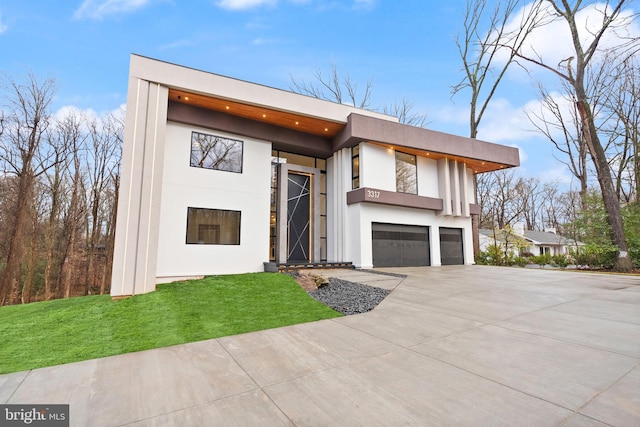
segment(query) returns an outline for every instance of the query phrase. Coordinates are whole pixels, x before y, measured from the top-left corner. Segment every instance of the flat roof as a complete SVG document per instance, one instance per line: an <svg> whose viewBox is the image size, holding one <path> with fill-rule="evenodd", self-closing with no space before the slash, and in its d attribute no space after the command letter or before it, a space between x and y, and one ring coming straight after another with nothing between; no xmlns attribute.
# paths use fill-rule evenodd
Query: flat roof
<svg viewBox="0 0 640 427"><path fill-rule="evenodd" d="M299 145L300 151L326 158L341 148L350 147L362 142L370 142L435 159L447 158L465 163L477 173L518 166L520 162L517 148L509 147L399 123L396 117L312 97L166 62L138 55L131 54L130 77L157 83L169 89L170 112L169 119L193 124L212 125L198 110L214 111L220 114L216 117L231 116L240 119L227 121L227 125L241 132L245 128L251 137L256 132L267 131L274 143L294 148ZM305 147L304 137L297 141L295 135L313 135L313 147ZM290 132L276 132L284 127ZM280 134L284 141L277 141ZM179 104L185 108L176 109Z"/></svg>

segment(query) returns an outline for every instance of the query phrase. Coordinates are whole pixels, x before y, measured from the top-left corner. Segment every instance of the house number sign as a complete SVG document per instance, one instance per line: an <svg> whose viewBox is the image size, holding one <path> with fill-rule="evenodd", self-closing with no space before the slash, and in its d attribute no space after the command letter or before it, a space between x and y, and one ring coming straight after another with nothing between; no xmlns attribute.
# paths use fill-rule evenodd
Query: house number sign
<svg viewBox="0 0 640 427"><path fill-rule="evenodd" d="M380 191L373 190L367 189L367 198L379 199L381 194Z"/></svg>

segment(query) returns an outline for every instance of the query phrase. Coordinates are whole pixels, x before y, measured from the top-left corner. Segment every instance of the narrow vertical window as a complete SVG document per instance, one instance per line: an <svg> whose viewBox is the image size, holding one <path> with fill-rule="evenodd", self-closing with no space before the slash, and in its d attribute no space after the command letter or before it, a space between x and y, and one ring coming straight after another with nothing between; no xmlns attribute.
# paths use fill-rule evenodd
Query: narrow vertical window
<svg viewBox="0 0 640 427"><path fill-rule="evenodd" d="M396 161L396 191L399 192L413 194L417 194L417 169L416 156L396 151L395 155Z"/></svg>
<svg viewBox="0 0 640 427"><path fill-rule="evenodd" d="M359 146L357 145L352 148L352 189L356 189L360 187L360 182L359 178L360 170L359 163L360 165L359 158Z"/></svg>

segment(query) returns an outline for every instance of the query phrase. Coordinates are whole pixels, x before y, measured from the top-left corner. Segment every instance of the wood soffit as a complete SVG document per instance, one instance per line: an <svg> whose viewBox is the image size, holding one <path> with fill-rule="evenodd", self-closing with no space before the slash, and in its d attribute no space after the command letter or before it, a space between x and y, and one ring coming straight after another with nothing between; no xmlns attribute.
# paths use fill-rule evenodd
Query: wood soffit
<svg viewBox="0 0 640 427"><path fill-rule="evenodd" d="M169 100L220 112L281 127L287 128L310 134L329 138L333 138L345 127L345 123L341 123L273 109L203 95L191 93L175 89L169 89Z"/></svg>
<svg viewBox="0 0 640 427"><path fill-rule="evenodd" d="M373 142L374 144L385 148L434 160L439 160L445 158L466 164L466 167L472 169L475 174L505 169L512 166L507 166L503 164L499 163L474 159L431 151L418 150L407 147L390 145L390 144L379 143Z"/></svg>
<svg viewBox="0 0 640 427"><path fill-rule="evenodd" d="M169 89L169 100L206 109L220 112L280 127L291 129L310 134L334 139L344 128L346 124L268 108L184 91L176 89ZM446 158L465 164L476 173L481 173L499 170L511 167L499 163L455 156L450 154L420 150L371 141L375 144L387 148L435 160Z"/></svg>

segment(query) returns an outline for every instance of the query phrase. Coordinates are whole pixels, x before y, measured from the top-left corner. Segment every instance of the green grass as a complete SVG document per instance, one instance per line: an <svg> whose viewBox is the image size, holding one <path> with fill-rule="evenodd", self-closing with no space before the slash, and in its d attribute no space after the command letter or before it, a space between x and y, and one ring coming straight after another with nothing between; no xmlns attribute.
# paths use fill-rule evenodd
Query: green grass
<svg viewBox="0 0 640 427"><path fill-rule="evenodd" d="M108 295L80 297L21 305L0 307L0 374L185 343L341 316L341 314L315 301L288 276L269 273L207 277L201 280L159 285L156 292L114 301Z"/></svg>

